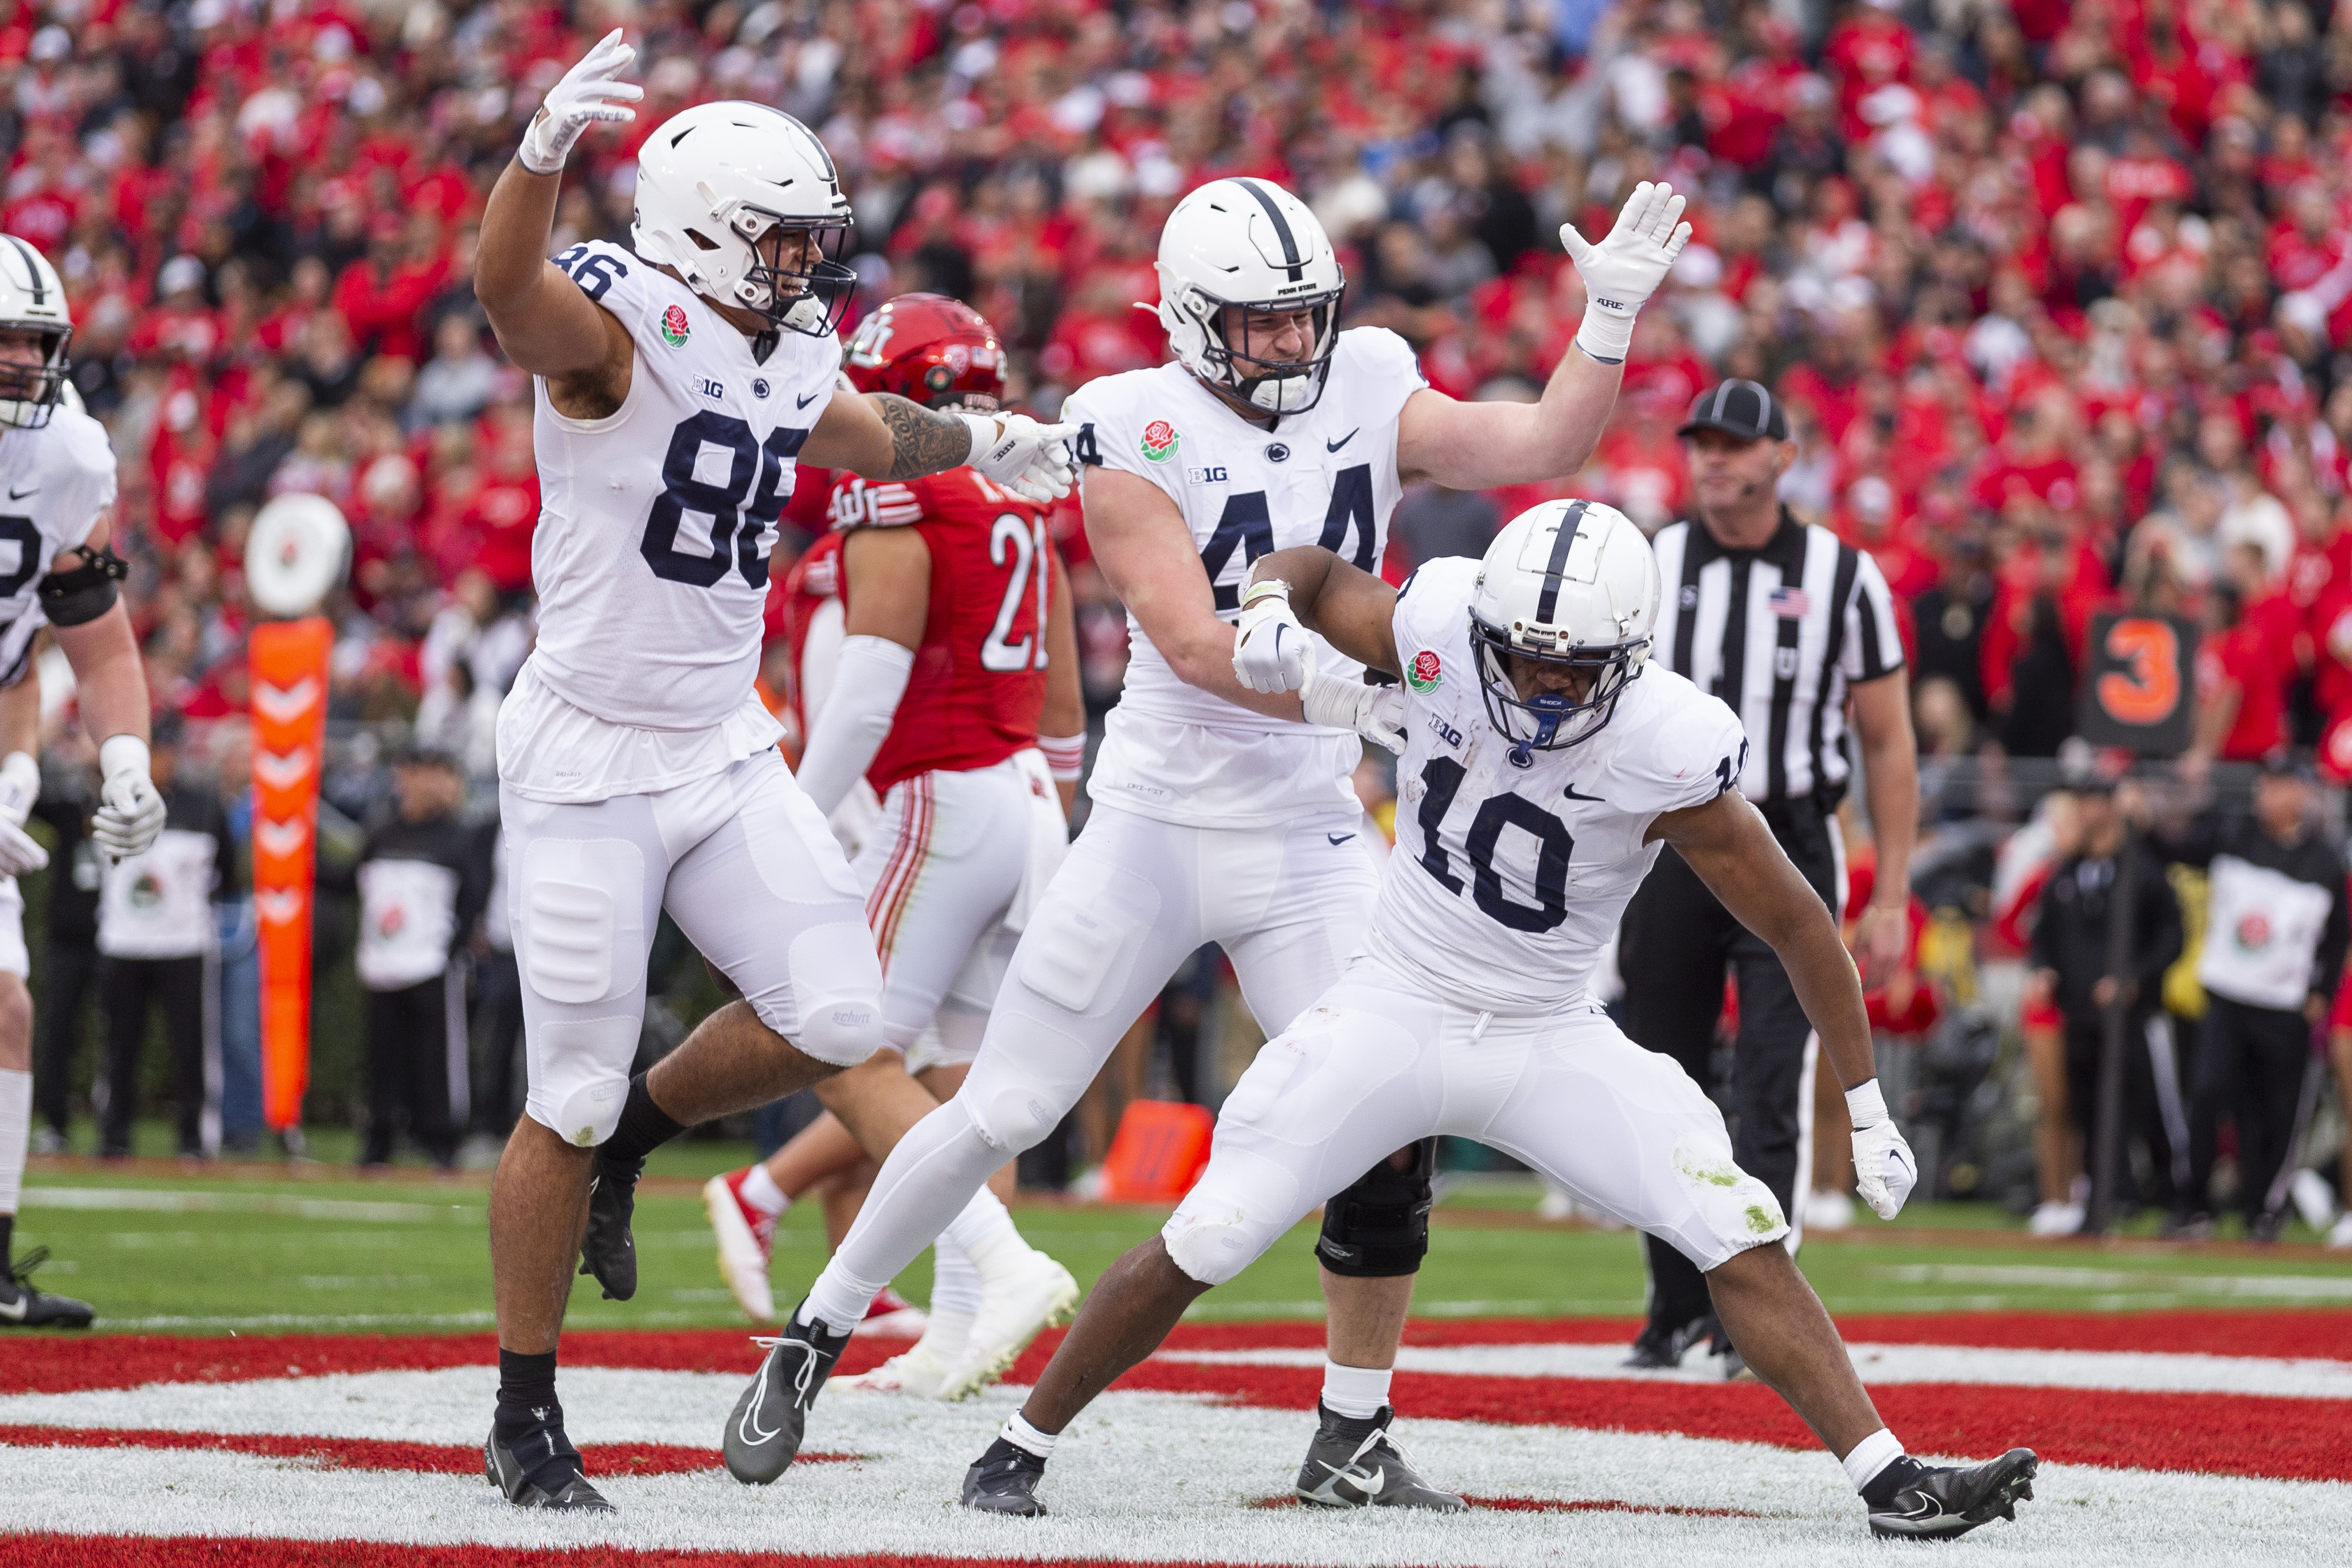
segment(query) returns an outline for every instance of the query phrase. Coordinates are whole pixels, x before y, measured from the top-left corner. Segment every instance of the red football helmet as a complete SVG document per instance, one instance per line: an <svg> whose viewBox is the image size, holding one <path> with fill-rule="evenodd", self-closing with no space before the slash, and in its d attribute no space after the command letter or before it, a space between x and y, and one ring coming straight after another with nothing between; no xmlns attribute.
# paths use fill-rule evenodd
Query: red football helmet
<svg viewBox="0 0 2352 1568"><path fill-rule="evenodd" d="M1004 391L1004 355L992 326L975 310L956 299L931 293L910 293L889 299L858 326L848 345L844 369L854 385L862 392L887 392L930 408L974 401L992 410L1002 402Z"/></svg>

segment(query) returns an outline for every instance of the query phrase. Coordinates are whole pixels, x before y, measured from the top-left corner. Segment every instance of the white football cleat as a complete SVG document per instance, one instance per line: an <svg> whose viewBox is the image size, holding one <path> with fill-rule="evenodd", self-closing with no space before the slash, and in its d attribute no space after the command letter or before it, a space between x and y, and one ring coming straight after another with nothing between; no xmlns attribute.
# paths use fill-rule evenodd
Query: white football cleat
<svg viewBox="0 0 2352 1568"><path fill-rule="evenodd" d="M1844 1230L1853 1227L1855 1218L1853 1200L1845 1191L1832 1188L1813 1190L1805 1196L1802 1209L1804 1226L1810 1229L1826 1231Z"/></svg>
<svg viewBox="0 0 2352 1568"><path fill-rule="evenodd" d="M1066 1268L1034 1249L1019 1269L999 1281L983 1279L982 1303L965 1349L942 1383L938 1397L950 1400L962 1399L992 1384L1007 1373L1034 1339L1045 1329L1067 1322L1076 1313L1081 1292Z"/></svg>
<svg viewBox="0 0 2352 1568"><path fill-rule="evenodd" d="M891 1288L886 1286L873 1300L865 1317L852 1331L853 1336L916 1337L927 1333L929 1318L925 1311L909 1303Z"/></svg>
<svg viewBox="0 0 2352 1568"><path fill-rule="evenodd" d="M2347 1213L2339 1219L2326 1239L2326 1245L2332 1248L2352 1249L2352 1209L2347 1209Z"/></svg>
<svg viewBox="0 0 2352 1568"><path fill-rule="evenodd" d="M740 1187L751 1166L711 1178L703 1188L703 1199L717 1239L719 1271L741 1309L756 1322L772 1322L776 1314L768 1274L776 1218L760 1212L741 1200Z"/></svg>
<svg viewBox="0 0 2352 1568"><path fill-rule="evenodd" d="M2084 1218L2084 1207L2081 1203L2044 1201L2037 1207L2029 1219L2028 1233L2036 1237L2062 1237L2074 1235L2081 1230Z"/></svg>
<svg viewBox="0 0 2352 1568"><path fill-rule="evenodd" d="M936 1398L968 1342L971 1319L956 1313L934 1312L923 1337L910 1349L858 1375L833 1378L832 1383L846 1389L896 1393L924 1398Z"/></svg>

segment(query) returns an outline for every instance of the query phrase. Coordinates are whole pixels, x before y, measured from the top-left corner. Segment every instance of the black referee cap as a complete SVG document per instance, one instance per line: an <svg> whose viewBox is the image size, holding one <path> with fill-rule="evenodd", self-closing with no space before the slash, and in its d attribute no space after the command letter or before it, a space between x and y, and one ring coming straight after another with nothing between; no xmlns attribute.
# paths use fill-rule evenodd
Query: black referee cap
<svg viewBox="0 0 2352 1568"><path fill-rule="evenodd" d="M1703 429L1718 430L1745 441L1769 438L1777 441L1790 440L1790 428L1784 408L1761 383L1746 380L1727 380L1700 395L1693 404L1686 422L1676 434L1685 438Z"/></svg>

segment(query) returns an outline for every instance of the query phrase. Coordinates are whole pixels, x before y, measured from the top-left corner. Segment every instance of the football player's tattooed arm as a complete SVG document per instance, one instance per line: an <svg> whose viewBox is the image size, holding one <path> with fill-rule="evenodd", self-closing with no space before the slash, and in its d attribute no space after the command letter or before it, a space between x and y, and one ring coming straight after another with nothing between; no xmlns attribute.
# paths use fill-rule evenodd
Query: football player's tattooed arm
<svg viewBox="0 0 2352 1568"><path fill-rule="evenodd" d="M1249 582L1277 580L1288 584L1290 607L1299 622L1351 658L1393 675L1402 673L1392 629L1397 593L1384 580L1350 565L1327 548L1307 546L1276 551L1258 559L1249 575Z"/></svg>
<svg viewBox="0 0 2352 1568"><path fill-rule="evenodd" d="M1298 692L1259 694L1243 687L1233 670L1235 628L1217 617L1212 586L1181 513L1164 492L1140 476L1103 465L1086 467L1082 483L1087 529L1097 564L1153 644L1184 682L1257 713L1295 721L1304 718Z"/></svg>
<svg viewBox="0 0 2352 1568"><path fill-rule="evenodd" d="M1789 860L1758 811L1735 789L1727 789L1709 803L1658 815L1648 832L1647 841L1663 841L1674 847L1731 914L1774 949L1789 976L1805 1014L1815 1029L1844 1089L1853 1088L1876 1075L1871 1037L1858 976L1827 906Z"/></svg>
<svg viewBox="0 0 2352 1568"><path fill-rule="evenodd" d="M927 622L931 572L930 550L919 532L910 528L859 528L845 538L841 555L846 578L845 634L832 690L812 727L797 776L813 802L829 816L869 768L887 736L908 680Z"/></svg>
<svg viewBox="0 0 2352 1568"><path fill-rule="evenodd" d="M535 174L511 161L494 186L482 218L473 287L504 352L518 368L548 379L551 402L569 417L600 418L617 411L628 392L635 352L626 329L546 257L562 176Z"/></svg>
<svg viewBox="0 0 2352 1568"><path fill-rule="evenodd" d="M1399 419L1397 461L1401 477L1408 483L1426 479L1453 489L1473 490L1565 477L1587 462L1610 420L1622 375L1622 366L1600 362L1573 346L1560 358L1538 402L1529 403L1490 402L1464 403L1425 386L1406 400Z"/></svg>
<svg viewBox="0 0 2352 1568"><path fill-rule="evenodd" d="M859 394L841 382L799 455L802 461L819 466L848 470L874 479L901 479L941 472L963 465L971 455L972 429L962 418L952 413L925 408L906 398L891 393Z"/></svg>
<svg viewBox="0 0 2352 1568"><path fill-rule="evenodd" d="M1058 549L1049 543L1046 551L1051 572L1045 637L1046 686L1038 728L1041 737L1062 737L1085 735L1087 727L1069 579ZM1072 779L1056 779L1056 787L1066 820L1074 809L1078 781Z"/></svg>

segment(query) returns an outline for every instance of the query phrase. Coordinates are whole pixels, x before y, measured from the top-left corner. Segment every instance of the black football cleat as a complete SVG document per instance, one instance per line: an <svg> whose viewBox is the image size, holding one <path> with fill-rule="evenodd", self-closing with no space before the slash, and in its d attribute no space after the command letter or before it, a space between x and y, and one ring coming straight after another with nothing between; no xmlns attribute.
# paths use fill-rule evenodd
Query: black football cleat
<svg viewBox="0 0 2352 1568"><path fill-rule="evenodd" d="M1959 1536L1996 1517L2014 1521L2016 1502L2032 1499L2032 1480L2038 1469L2038 1458L2031 1448L2018 1448L1979 1466L1929 1468L1896 1492L1885 1504L1870 1509L1868 1520L1873 1533L1883 1538L1946 1539Z"/></svg>
<svg viewBox="0 0 2352 1568"><path fill-rule="evenodd" d="M632 1300L637 1287L637 1264L631 1228L635 1186L646 1165L642 1157L632 1162L609 1159L600 1152L592 1173L587 1221L583 1240L583 1259L579 1272L595 1278L605 1300Z"/></svg>
<svg viewBox="0 0 2352 1568"><path fill-rule="evenodd" d="M1654 1319L1645 1323L1622 1365L1633 1369L1667 1370L1678 1368L1688 1349L1705 1340L1713 1340L1719 1348L1728 1348L1728 1343L1713 1313L1706 1313L1678 1326L1668 1326Z"/></svg>
<svg viewBox="0 0 2352 1568"><path fill-rule="evenodd" d="M525 1469L513 1448L501 1438L495 1426L485 1446L485 1478L517 1507L561 1511L615 1512L614 1506L586 1480L578 1455L563 1434L560 1418L534 1429L517 1439L527 1449L544 1441L549 1460L568 1462L568 1466L542 1465L538 1480Z"/></svg>
<svg viewBox="0 0 2352 1568"><path fill-rule="evenodd" d="M1045 1471L1045 1460L999 1437L966 1471L961 1501L965 1508L1017 1517L1043 1517L1048 1511L1034 1492Z"/></svg>
<svg viewBox="0 0 2352 1568"><path fill-rule="evenodd" d="M31 1249L19 1262L0 1270L0 1327L26 1327L87 1328L93 1321L94 1310L89 1303L73 1298L39 1291L29 1283L29 1276L48 1258L48 1249L43 1247Z"/></svg>
<svg viewBox="0 0 2352 1568"><path fill-rule="evenodd" d="M734 1406L722 1437L722 1455L729 1473L744 1484L767 1485L780 1478L792 1465L803 1438L809 1410L849 1340L848 1333L830 1333L824 1325L789 1320L782 1335L753 1337L752 1343L768 1347L768 1355Z"/></svg>
<svg viewBox="0 0 2352 1568"><path fill-rule="evenodd" d="M1444 1512L1466 1512L1465 1500L1426 1482L1389 1431L1394 1411L1385 1405L1372 1418L1347 1418L1318 1404L1318 1426L1295 1487L1299 1500L1329 1508L1402 1507Z"/></svg>

